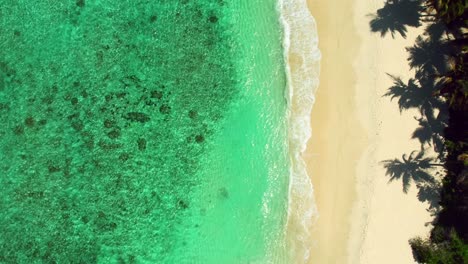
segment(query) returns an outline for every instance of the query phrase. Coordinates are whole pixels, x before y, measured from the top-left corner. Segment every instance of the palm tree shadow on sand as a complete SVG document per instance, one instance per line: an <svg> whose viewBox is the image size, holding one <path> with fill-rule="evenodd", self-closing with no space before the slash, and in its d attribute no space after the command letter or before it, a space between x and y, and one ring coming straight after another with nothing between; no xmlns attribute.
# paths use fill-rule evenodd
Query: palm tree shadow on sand
<svg viewBox="0 0 468 264"><path fill-rule="evenodd" d="M422 0L387 0L382 8L372 15L369 22L370 30L385 37L389 32L394 39L398 34L406 39L409 26L415 28L425 26L423 34L417 37L414 44L406 49L408 53L408 65L414 72L414 77L404 80L397 76L388 74L394 83L383 96L397 102L400 112L412 109L418 109L419 115L414 117L419 125L409 138L419 140L421 151L414 151L408 155L404 154L400 159L392 159L381 161L386 171L386 175L390 177L390 181L402 181L403 192L407 193L411 184L414 183L418 189L418 199L422 202L428 202L430 211L434 213L440 208L439 201L441 185L437 178L430 175L436 175L441 171L434 168L441 166L445 159L446 148L443 135L445 129L448 123L448 112L446 102L436 95L446 80L445 76L451 69L454 58L459 51L447 35L447 28L442 24L433 22L432 15L427 13ZM429 147L433 147L435 157L430 157L423 151Z"/></svg>
<svg viewBox="0 0 468 264"><path fill-rule="evenodd" d="M391 159L382 161L383 166L386 170L386 174L389 178L389 182L398 181L402 180L402 189L404 193L407 193L412 183L414 183L418 189L417 198L422 202L427 202L429 205L429 211L436 212L439 208L440 184L433 175L433 170L444 165L436 163L435 159L426 156L424 150L420 151L414 151L408 155L407 154L403 154L401 159Z"/></svg>
<svg viewBox="0 0 468 264"><path fill-rule="evenodd" d="M438 88L436 83L431 78L422 78L422 80L411 78L405 83L401 78L389 75L393 79L393 84L383 96L397 101L400 112L413 108L419 110L420 116L413 118L418 121L419 127L413 133L411 138L418 140L423 148L427 146L433 147L435 152L442 158L444 150L443 137L443 133L448 121L448 112L444 102L434 95Z"/></svg>
<svg viewBox="0 0 468 264"><path fill-rule="evenodd" d="M389 32L393 38L397 32L406 39L407 27L417 27L421 26L421 17L425 15L421 14L424 10L421 0L387 0L384 7L378 10L376 14L370 15L372 18L370 25L372 32L379 32L383 38Z"/></svg>
<svg viewBox="0 0 468 264"><path fill-rule="evenodd" d="M410 138L419 141L421 151L414 151L401 157L382 161L382 165L390 182L397 181L402 184L403 192L407 193L411 185L416 186L418 200L426 204L433 218L429 224L433 225L428 238L415 237L409 241L415 261L419 263L467 263L468 219L468 178L467 133L466 133L468 109L467 77L468 57L467 53L468 37L468 8L466 0L385 0L383 7L377 10L369 20L370 32L379 33L383 37L389 33L394 38L401 37L414 39L414 43L405 48L408 55L407 61L411 76L405 80L390 74L393 84L383 96L388 97L393 101L397 102L400 112L412 109L417 126Z"/></svg>
<svg viewBox="0 0 468 264"><path fill-rule="evenodd" d="M430 157L425 157L425 152L423 151L417 152L416 150L409 154L411 155L403 154L401 159L391 159L382 161L383 166L386 170L386 175L390 177L389 182L397 180L402 180L403 193L407 193L412 182L419 183L431 183L435 181L434 177L429 173L429 169L442 165L434 163L434 159Z"/></svg>

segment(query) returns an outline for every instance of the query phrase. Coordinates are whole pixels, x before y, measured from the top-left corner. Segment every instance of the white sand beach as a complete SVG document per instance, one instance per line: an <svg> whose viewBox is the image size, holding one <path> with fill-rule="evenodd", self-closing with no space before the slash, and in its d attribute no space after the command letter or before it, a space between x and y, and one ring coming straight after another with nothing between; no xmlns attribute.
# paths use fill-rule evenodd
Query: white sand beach
<svg viewBox="0 0 468 264"><path fill-rule="evenodd" d="M411 134L419 123L414 118L416 112L407 111L400 114L397 104L382 96L393 83L386 73L400 76L406 81L411 72L406 60L407 56L405 47L412 45L420 29L410 29L406 40L398 35L393 39L390 34L383 38L378 34L371 32L369 27L370 15L383 6L385 0L308 0L309 8L317 23L319 34L319 44L322 54L320 82L312 115L312 136L304 157L308 165L308 171L313 183L318 210L320 215L312 230L314 242L312 249L310 263L341 263L398 264L415 263L407 240L418 235L426 235L431 227L425 224L431 221L430 213L425 209L429 206L418 201L414 185L407 194L403 193L401 182L388 183L381 160L400 158L402 154L419 149L418 140L411 140Z"/></svg>

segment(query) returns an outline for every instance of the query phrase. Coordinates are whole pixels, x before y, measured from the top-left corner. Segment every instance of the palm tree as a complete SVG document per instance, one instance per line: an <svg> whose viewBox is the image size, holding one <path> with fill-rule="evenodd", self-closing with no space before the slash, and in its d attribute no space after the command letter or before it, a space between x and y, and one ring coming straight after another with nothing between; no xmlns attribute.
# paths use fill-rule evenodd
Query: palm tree
<svg viewBox="0 0 468 264"><path fill-rule="evenodd" d="M436 10L437 16L441 18L446 24L460 23L462 27L467 25L464 20L467 16L467 7L466 9L467 2L465 1L438 0L426 0L427 6L432 8L432 9Z"/></svg>
<svg viewBox="0 0 468 264"><path fill-rule="evenodd" d="M466 53L457 57L454 62L454 67L450 71L445 74L440 76L440 83L442 87L437 94L445 97L450 105L454 108L458 108L462 109L466 107L465 103L468 99L468 56Z"/></svg>
<svg viewBox="0 0 468 264"><path fill-rule="evenodd" d="M435 181L433 176L427 172L429 169L435 166L443 166L440 164L433 164L433 158L428 157L424 157L424 152L422 151L418 152L414 151L408 156L405 154L402 155L402 160L397 159L387 160L382 161L383 165L386 170L386 175L390 177L389 182L396 180L402 180L403 188L403 192L407 193L411 184L413 181L417 183L426 182L431 183Z"/></svg>

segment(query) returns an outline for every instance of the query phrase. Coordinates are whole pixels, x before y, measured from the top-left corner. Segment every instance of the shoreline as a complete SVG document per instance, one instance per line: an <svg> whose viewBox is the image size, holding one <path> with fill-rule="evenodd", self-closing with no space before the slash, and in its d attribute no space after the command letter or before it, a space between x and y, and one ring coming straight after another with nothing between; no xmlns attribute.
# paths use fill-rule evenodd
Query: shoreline
<svg viewBox="0 0 468 264"><path fill-rule="evenodd" d="M310 232L317 217L317 212L312 183L307 173L306 163L302 155L306 149L307 143L311 136L311 112L315 99L314 95L318 85L319 79L321 53L318 48L317 30L315 20L307 9L307 0L278 0L278 7L283 33L283 43L285 68L287 80L286 98L288 103L287 119L288 125L288 141L291 165L289 179L288 202L288 211L286 227L286 242L290 259L296 263L303 263L310 258L310 250L309 245L312 239Z"/></svg>
<svg viewBox="0 0 468 264"><path fill-rule="evenodd" d="M411 132L419 125L413 118L416 113L410 111L400 114L396 103L381 97L392 84L386 73L396 74L406 79L411 71L406 62L406 47L412 45L421 29L409 29L407 39L388 36L382 38L379 34L370 32L368 16L383 6L384 0L356 0L343 3L338 0L307 0L309 10L317 21L320 49L322 54L320 82L312 115L312 136L304 156L313 185L319 217L312 229L313 242L310 263L414 263L407 239L419 235L425 235L430 227L424 225L432 219L424 204L418 201L415 188L411 188L408 194L401 192L401 182L388 183L384 169L379 162L385 159L396 158L418 146L418 142L410 139Z"/></svg>

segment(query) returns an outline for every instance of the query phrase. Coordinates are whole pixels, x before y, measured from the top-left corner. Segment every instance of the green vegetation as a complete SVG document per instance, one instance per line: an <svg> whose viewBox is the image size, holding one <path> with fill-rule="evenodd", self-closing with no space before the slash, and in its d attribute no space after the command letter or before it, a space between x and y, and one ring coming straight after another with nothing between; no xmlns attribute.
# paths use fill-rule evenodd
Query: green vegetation
<svg viewBox="0 0 468 264"><path fill-rule="evenodd" d="M432 263L436 264L441 263L468 263L468 244L465 243L453 232L450 237L443 243L435 243L430 239L423 239L419 237L410 240L410 244L413 250L413 254L416 261L420 263Z"/></svg>
<svg viewBox="0 0 468 264"><path fill-rule="evenodd" d="M403 180L403 191L407 192L411 182L415 182L418 189L418 198L423 202L430 202L430 209L435 218L430 236L426 238L415 237L409 241L416 261L420 263L468 263L468 53L468 0L388 0L383 8L379 9L370 23L371 30L384 36L389 32L393 38L398 33L405 39L408 27L426 26L424 33L416 39L415 45L407 48L411 68L415 70L415 76L406 82L393 75L394 84L385 95L397 100L401 111L412 108L420 109L420 117L416 119L420 125L411 137L419 140L422 148L418 153L414 152L408 157L403 154L403 161L397 159L382 161L391 180ZM437 157L427 157L426 153L427 147L433 147ZM435 170L439 166L443 164L443 170Z"/></svg>

